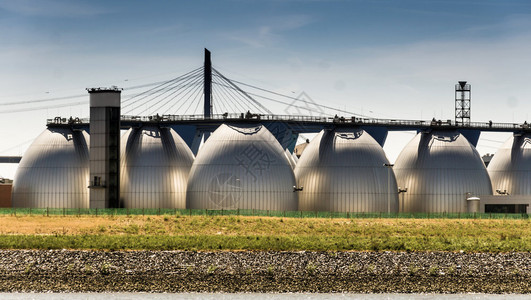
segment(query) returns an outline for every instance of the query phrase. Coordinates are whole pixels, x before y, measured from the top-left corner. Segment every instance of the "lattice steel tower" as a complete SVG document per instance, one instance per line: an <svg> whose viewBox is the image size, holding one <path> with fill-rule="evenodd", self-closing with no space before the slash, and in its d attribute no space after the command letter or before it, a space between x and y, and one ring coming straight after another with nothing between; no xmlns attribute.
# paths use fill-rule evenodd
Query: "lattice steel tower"
<svg viewBox="0 0 531 300"><path fill-rule="evenodd" d="M455 123L463 126L467 126L470 125L471 107L471 86L465 81L459 81L455 86Z"/></svg>

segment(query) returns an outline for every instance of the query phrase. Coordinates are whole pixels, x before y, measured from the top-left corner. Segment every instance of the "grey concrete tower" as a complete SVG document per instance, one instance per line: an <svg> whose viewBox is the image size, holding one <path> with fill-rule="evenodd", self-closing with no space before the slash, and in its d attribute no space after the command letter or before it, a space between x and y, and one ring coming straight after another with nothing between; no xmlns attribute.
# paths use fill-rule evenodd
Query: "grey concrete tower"
<svg viewBox="0 0 531 300"><path fill-rule="evenodd" d="M114 87L109 88L94 88L88 89L90 97L90 196L90 208L115 208L119 207L119 189L120 183L119 179L120 169L120 111L121 89Z"/></svg>

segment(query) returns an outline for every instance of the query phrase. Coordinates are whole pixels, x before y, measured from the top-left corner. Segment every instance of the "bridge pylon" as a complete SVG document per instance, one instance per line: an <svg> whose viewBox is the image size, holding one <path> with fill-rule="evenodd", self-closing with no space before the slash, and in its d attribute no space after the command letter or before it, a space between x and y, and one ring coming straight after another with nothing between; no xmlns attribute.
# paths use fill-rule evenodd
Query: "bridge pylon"
<svg viewBox="0 0 531 300"><path fill-rule="evenodd" d="M212 93L212 73L211 52L205 48L204 75L204 115L205 119L211 118L212 114L212 101L211 97Z"/></svg>

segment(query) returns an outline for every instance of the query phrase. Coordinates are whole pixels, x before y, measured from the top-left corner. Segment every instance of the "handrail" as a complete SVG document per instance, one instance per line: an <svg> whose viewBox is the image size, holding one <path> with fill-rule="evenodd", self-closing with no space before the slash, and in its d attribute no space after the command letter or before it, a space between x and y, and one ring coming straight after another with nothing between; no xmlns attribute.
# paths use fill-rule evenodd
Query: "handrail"
<svg viewBox="0 0 531 300"><path fill-rule="evenodd" d="M411 127L422 128L437 127L457 129L461 128L480 129L486 129L494 131L498 129L519 130L531 130L531 126L527 122L521 123L506 123L480 122L462 123L451 120L417 120L387 119L350 117L336 116L332 117L328 116L283 115L273 115L255 114L249 112L237 114L233 113L215 114L208 118L203 115L159 115L147 116L125 115L121 115L121 121L130 122L175 122L198 121L210 121L214 122L219 121L223 122L248 120L253 121L271 121L300 122L320 124L346 124L384 126L395 127ZM80 124L88 124L90 120L87 118L68 118L56 117L53 119L47 119L47 124L67 125Z"/></svg>

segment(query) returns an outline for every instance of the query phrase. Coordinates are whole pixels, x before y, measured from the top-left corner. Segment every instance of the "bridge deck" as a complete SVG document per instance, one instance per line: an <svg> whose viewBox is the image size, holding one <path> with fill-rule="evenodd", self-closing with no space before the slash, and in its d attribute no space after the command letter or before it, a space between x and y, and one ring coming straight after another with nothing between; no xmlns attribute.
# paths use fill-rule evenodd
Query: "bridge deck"
<svg viewBox="0 0 531 300"><path fill-rule="evenodd" d="M521 124L515 123L473 122L469 124L457 123L451 120L412 120L390 119L363 118L353 117L339 117L288 115L269 115L247 114L223 114L221 115L214 115L210 118L206 118L202 115L173 115L137 116L123 115L121 119L122 128L126 128L138 126L146 123L176 125L194 125L200 127L212 127L226 122L239 123L279 122L289 124L295 131L304 132L301 130L308 129L312 131L316 127L339 126L363 126L384 127L390 131L403 131L412 130L419 131L436 128L445 129L460 129L484 131L499 132L510 132L531 131L531 126L526 123ZM47 120L47 124L53 126L69 125L84 126L88 126L90 119L68 118L56 118Z"/></svg>

